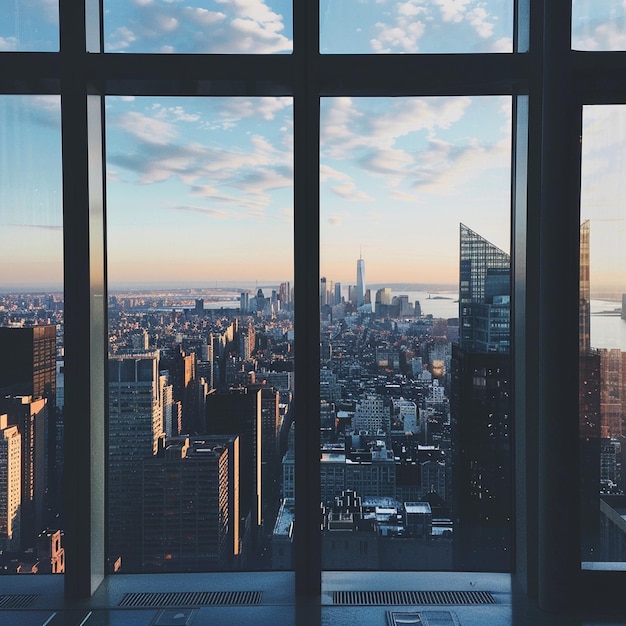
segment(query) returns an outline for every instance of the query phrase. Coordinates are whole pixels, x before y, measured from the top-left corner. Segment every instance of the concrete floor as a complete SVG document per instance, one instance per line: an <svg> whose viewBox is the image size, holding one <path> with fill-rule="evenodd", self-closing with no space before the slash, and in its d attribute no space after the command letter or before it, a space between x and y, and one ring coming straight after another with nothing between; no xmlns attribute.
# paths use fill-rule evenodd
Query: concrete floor
<svg viewBox="0 0 626 626"><path fill-rule="evenodd" d="M390 626L390 613L394 611L399 623L427 626L591 626L626 625L626 613L597 612L592 615L541 613L511 592L510 577L506 574L358 572L329 572L324 575L322 597L313 601L296 601L293 595L293 574L282 572L265 573L207 574L148 576L109 576L91 599L70 605L63 600L62 577L40 576L15 576L0 578L0 594L35 594L38 599L27 609L0 609L0 626L166 626L187 625L238 626ZM487 605L367 606L345 606L333 604L332 592L337 590L374 591L389 590L452 591L477 590L489 592L496 603ZM206 606L195 608L121 608L120 603L126 592L222 591L263 591L261 604L251 606Z"/></svg>

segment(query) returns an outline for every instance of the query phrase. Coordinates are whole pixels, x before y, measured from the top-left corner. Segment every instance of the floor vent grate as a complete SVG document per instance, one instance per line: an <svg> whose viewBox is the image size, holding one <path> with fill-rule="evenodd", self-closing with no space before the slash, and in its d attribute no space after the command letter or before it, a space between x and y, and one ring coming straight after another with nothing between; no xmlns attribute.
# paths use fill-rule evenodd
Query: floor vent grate
<svg viewBox="0 0 626 626"><path fill-rule="evenodd" d="M13 594L9 595L0 595L0 609L8 609L31 608L39 596L35 594Z"/></svg>
<svg viewBox="0 0 626 626"><path fill-rule="evenodd" d="M225 605L257 605L261 603L262 597L262 591L224 591L222 592L180 592L158 593L128 593L124 595L119 605L123 607L143 608L148 607L183 607Z"/></svg>
<svg viewBox="0 0 626 626"><path fill-rule="evenodd" d="M479 591L334 591L333 596L333 604L338 605L476 605L495 604L495 600L489 592Z"/></svg>

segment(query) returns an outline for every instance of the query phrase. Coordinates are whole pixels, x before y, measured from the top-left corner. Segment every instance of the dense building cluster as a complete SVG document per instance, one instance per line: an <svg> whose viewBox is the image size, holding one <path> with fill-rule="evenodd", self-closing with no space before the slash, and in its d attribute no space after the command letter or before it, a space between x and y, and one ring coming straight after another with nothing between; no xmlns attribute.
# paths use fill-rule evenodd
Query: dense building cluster
<svg viewBox="0 0 626 626"><path fill-rule="evenodd" d="M381 286L373 296L365 281L365 261L359 257L354 287L320 280L320 376L319 435L323 564L326 569L510 569L512 509L510 303L510 260L507 254L461 224L458 316L439 318L422 314L420 302ZM108 423L107 436L108 567L111 572L160 572L291 568L296 498L294 436L299 417L294 410L294 293L287 281L273 289L136 292L109 295ZM61 295L9 294L0 297L0 572L63 572L61 485L63 466L63 304ZM621 463L624 433L626 361L621 350L593 350L589 344L589 293L581 280L581 509L586 551L604 556L626 554Z"/></svg>

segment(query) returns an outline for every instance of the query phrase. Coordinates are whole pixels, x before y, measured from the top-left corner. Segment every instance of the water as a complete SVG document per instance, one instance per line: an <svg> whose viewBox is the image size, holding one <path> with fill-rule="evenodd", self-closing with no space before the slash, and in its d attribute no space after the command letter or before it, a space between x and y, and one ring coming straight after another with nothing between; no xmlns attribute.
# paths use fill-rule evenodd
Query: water
<svg viewBox="0 0 626 626"><path fill-rule="evenodd" d="M626 320L622 320L619 314L612 315L598 314L604 312L613 312L621 308L621 302L602 300L591 300L590 341L592 348L607 348L605 349L617 348L626 352Z"/></svg>
<svg viewBox="0 0 626 626"><path fill-rule="evenodd" d="M458 318L459 313L458 306L458 292L439 292L413 291L393 291L391 296L407 295L410 303L415 303L416 300L420 302L422 315L427 315L432 314L434 318Z"/></svg>

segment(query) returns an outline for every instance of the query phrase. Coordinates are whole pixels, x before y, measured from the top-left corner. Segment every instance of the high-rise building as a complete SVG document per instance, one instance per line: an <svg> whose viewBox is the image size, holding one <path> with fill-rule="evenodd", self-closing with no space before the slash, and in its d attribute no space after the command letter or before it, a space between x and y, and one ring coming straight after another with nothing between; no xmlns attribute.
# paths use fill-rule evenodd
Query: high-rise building
<svg viewBox="0 0 626 626"><path fill-rule="evenodd" d="M464 350L478 353L485 352L493 352L508 353L510 348L510 256L461 223L460 230L459 320L460 332L459 344Z"/></svg>
<svg viewBox="0 0 626 626"><path fill-rule="evenodd" d="M0 550L20 550L20 517L21 495L21 438L17 425L8 425L8 416L4 413L0 418Z"/></svg>
<svg viewBox="0 0 626 626"><path fill-rule="evenodd" d="M241 292L240 295L240 312L243 314L248 313L249 309L249 293L247 292Z"/></svg>
<svg viewBox="0 0 626 626"><path fill-rule="evenodd" d="M247 520L241 527L250 526L253 540L260 530L263 518L262 513L262 396L260 386L252 385L248 387L234 388L222 393L212 393L207 396L205 433L215 435L238 435L240 439L240 489L241 503L240 514L242 519Z"/></svg>
<svg viewBox="0 0 626 626"><path fill-rule="evenodd" d="M481 570L502 571L511 568L512 473L511 442L512 423L510 337L510 256L461 223L460 232L459 311L460 339L452 345L450 405L452 430L453 509L457 522L454 541L455 566L463 570Z"/></svg>
<svg viewBox="0 0 626 626"><path fill-rule="evenodd" d="M320 308L328 304L328 299L327 282L326 277L320 277Z"/></svg>
<svg viewBox="0 0 626 626"><path fill-rule="evenodd" d="M141 528L142 466L143 460L156 454L162 433L163 418L159 398L158 352L139 355L124 355L109 358L108 499L109 531L109 563L114 563L121 557L122 571L141 571Z"/></svg>
<svg viewBox="0 0 626 626"><path fill-rule="evenodd" d="M0 327L0 394L5 395L29 395L35 398L46 397L53 406L56 400L56 325L44 325L31 327Z"/></svg>
<svg viewBox="0 0 626 626"><path fill-rule="evenodd" d="M383 397L376 394L363 394L356 403L354 419L354 429L357 433L360 431L367 431L373 434L383 431L389 433L390 415L389 409L385 407Z"/></svg>
<svg viewBox="0 0 626 626"><path fill-rule="evenodd" d="M8 424L17 426L21 437L21 479L20 532L22 548L34 547L39 533L51 520L48 509L49 501L46 497L49 483L48 476L48 465L46 461L48 423L48 401L44 398L35 399L31 396L7 396L2 399L3 411L8 415Z"/></svg>
<svg viewBox="0 0 626 626"><path fill-rule="evenodd" d="M4 396L30 396L34 401L44 397L47 401L46 410L46 438L45 449L47 484L45 488L47 492L47 505L51 512L52 518L61 511L61 497L60 489L62 458L58 458L61 451L61 438L60 415L57 409L56 325L41 325L30 327L0 327L0 405ZM0 406L0 413L7 411Z"/></svg>
<svg viewBox="0 0 626 626"><path fill-rule="evenodd" d="M361 306L365 303L365 261L360 257L357 261L356 280L356 305Z"/></svg>
<svg viewBox="0 0 626 626"><path fill-rule="evenodd" d="M334 285L334 304L337 305L342 303L341 287L341 283L337 281Z"/></svg>
<svg viewBox="0 0 626 626"><path fill-rule="evenodd" d="M240 551L239 524L239 458L239 440L237 436L221 436L185 437L173 438L153 456L143 459L142 516L142 565L144 571L191 572L233 568Z"/></svg>

